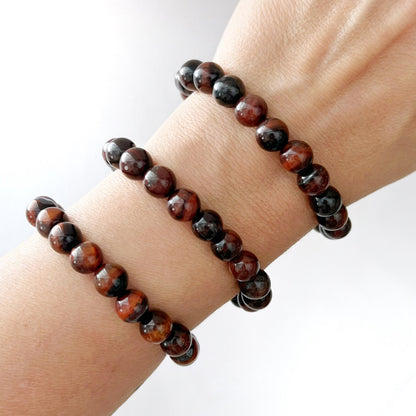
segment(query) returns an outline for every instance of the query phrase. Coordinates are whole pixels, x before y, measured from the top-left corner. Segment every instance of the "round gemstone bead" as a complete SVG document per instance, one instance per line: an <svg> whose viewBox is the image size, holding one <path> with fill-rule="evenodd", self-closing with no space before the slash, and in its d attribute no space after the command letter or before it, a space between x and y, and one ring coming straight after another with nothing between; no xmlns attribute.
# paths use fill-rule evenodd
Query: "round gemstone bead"
<svg viewBox="0 0 416 416"><path fill-rule="evenodd" d="M183 98L185 99L193 93L193 91L191 91L185 88L180 82L180 75L178 70L177 73L175 75L175 84L180 93L182 97Z"/></svg>
<svg viewBox="0 0 416 416"><path fill-rule="evenodd" d="M343 204L340 209L334 214L330 216L326 217L317 216L320 227L330 231L334 231L340 229L345 225L348 220L348 212L345 206Z"/></svg>
<svg viewBox="0 0 416 416"><path fill-rule="evenodd" d="M270 118L265 121L257 128L256 133L256 139L258 143L264 150L272 152L281 151L285 147L288 142L288 129L285 123L278 119L274 118Z"/></svg>
<svg viewBox="0 0 416 416"><path fill-rule="evenodd" d="M294 173L298 173L308 167L312 163L313 157L313 153L311 147L305 142L296 140L292 140L284 147L280 156L280 161L284 168L289 171Z"/></svg>
<svg viewBox="0 0 416 416"><path fill-rule="evenodd" d="M192 342L191 346L186 353L178 357L171 357L171 358L175 363L179 365L186 366L192 364L196 359L199 353L200 348L197 340L195 336L192 334Z"/></svg>
<svg viewBox="0 0 416 416"><path fill-rule="evenodd" d="M81 243L82 240L81 233L78 227L72 223L68 222L62 222L55 225L51 230L48 237L51 246L56 252L68 254L74 247Z"/></svg>
<svg viewBox="0 0 416 416"><path fill-rule="evenodd" d="M146 172L144 179L144 184L145 188L151 195L155 197L162 198L167 197L173 193L176 187L176 179L174 174L169 168L162 166L156 165Z"/></svg>
<svg viewBox="0 0 416 416"><path fill-rule="evenodd" d="M193 78L194 72L196 69L202 62L198 60L190 60L185 63L182 66L179 70L179 81L182 86L188 90L195 91L196 89L193 82Z"/></svg>
<svg viewBox="0 0 416 416"><path fill-rule="evenodd" d="M334 231L324 229L321 225L320 230L323 235L329 239L340 239L348 235L351 230L352 225L350 219L348 219L345 225L341 228L337 230L332 230Z"/></svg>
<svg viewBox="0 0 416 416"><path fill-rule="evenodd" d="M172 331L169 337L164 341L160 344L163 351L172 357L176 357L180 356L184 354L188 351L191 346L192 340L192 336L188 328L180 324L175 322L172 327Z"/></svg>
<svg viewBox="0 0 416 416"><path fill-rule="evenodd" d="M32 226L36 226L36 220L39 212L46 208L51 207L59 207L57 203L51 198L46 196L38 196L29 203L26 209L26 216L28 221Z"/></svg>
<svg viewBox="0 0 416 416"><path fill-rule="evenodd" d="M148 309L148 300L144 293L138 290L127 290L126 292L118 297L115 303L116 312L121 319L126 322L133 323L138 322L141 317Z"/></svg>
<svg viewBox="0 0 416 416"><path fill-rule="evenodd" d="M94 273L99 269L102 264L103 259L103 255L101 249L95 243L89 242L84 242L77 246L71 251L70 256L70 263L73 268L78 272L83 274Z"/></svg>
<svg viewBox="0 0 416 416"><path fill-rule="evenodd" d="M217 102L221 105L227 107L235 107L240 99L245 95L245 88L243 83L240 78L235 76L231 76L227 75L220 78L215 82L213 89L213 95Z"/></svg>
<svg viewBox="0 0 416 416"><path fill-rule="evenodd" d="M245 95L238 103L235 109L235 115L237 119L242 125L250 127L256 127L266 119L268 108L266 103L264 99L256 95Z"/></svg>
<svg viewBox="0 0 416 416"><path fill-rule="evenodd" d="M148 153L144 149L136 147L132 147L123 153L120 158L119 166L121 171L129 177L133 179L143 179L145 174L153 165L152 159Z"/></svg>
<svg viewBox="0 0 416 416"><path fill-rule="evenodd" d="M260 269L260 265L259 261L256 256L252 253L248 251L242 251L240 255L232 260L229 264L229 268L234 277L240 282L246 282L254 278Z"/></svg>
<svg viewBox="0 0 416 416"><path fill-rule="evenodd" d="M198 196L195 192L189 190L183 189L179 189L174 192L169 198L167 204L168 210L171 216L175 219L182 221L191 221L200 210L200 200Z"/></svg>
<svg viewBox="0 0 416 416"><path fill-rule="evenodd" d="M269 292L271 288L271 282L269 277L264 270L259 270L255 278L249 281L243 282L239 282L240 291L246 298L256 300L265 297Z"/></svg>
<svg viewBox="0 0 416 416"><path fill-rule="evenodd" d="M239 256L242 250L242 241L238 234L231 230L224 230L224 234L222 239L220 241L212 243L211 246L212 252L220 259L224 261L230 261L236 257Z"/></svg>
<svg viewBox="0 0 416 416"><path fill-rule="evenodd" d="M260 310L265 308L270 304L272 297L272 290L270 290L266 296L262 298L254 300L246 297L242 294L241 296L241 300L248 308L253 310L255 311Z"/></svg>
<svg viewBox="0 0 416 416"><path fill-rule="evenodd" d="M219 78L223 77L224 72L220 66L212 62L204 62L198 66L195 70L193 74L193 82L196 89L202 92L211 94L215 83Z"/></svg>
<svg viewBox="0 0 416 416"><path fill-rule="evenodd" d="M148 342L152 343L159 344L166 340L169 336L172 330L172 322L168 315L162 311L156 310L148 310L140 319L140 331L143 338Z"/></svg>
<svg viewBox="0 0 416 416"><path fill-rule="evenodd" d="M95 286L98 292L104 296L111 297L116 297L121 295L125 293L127 286L128 282L128 278L127 273L123 267L116 264L111 264L109 263L102 266L95 274Z"/></svg>
<svg viewBox="0 0 416 416"><path fill-rule="evenodd" d="M243 294L240 292L237 296L237 302L240 308L247 312L256 312L256 310L250 308L243 302L242 297L243 299Z"/></svg>
<svg viewBox="0 0 416 416"><path fill-rule="evenodd" d="M105 143L102 150L104 159L110 167L115 168L119 168L120 159L123 153L130 148L135 147L135 144L130 140L126 138L115 138L110 140Z"/></svg>
<svg viewBox="0 0 416 416"><path fill-rule="evenodd" d="M314 196L309 197L310 204L315 213L319 216L325 216L323 217L331 216L337 212L341 208L342 204L342 200L340 194L336 188L329 186L326 191L321 194Z"/></svg>
<svg viewBox="0 0 416 416"><path fill-rule="evenodd" d="M210 210L205 210L197 214L193 220L192 229L195 235L199 238L206 241L216 242L223 238L223 227L222 220L218 213L214 211Z"/></svg>
<svg viewBox="0 0 416 416"><path fill-rule="evenodd" d="M116 168L108 162L107 157L107 148L110 142L114 140L115 139L110 139L106 141L102 148L102 157L106 164L110 167L113 172L114 170L115 172Z"/></svg>
<svg viewBox="0 0 416 416"><path fill-rule="evenodd" d="M320 194L324 192L328 188L330 179L328 171L322 166L318 164L310 165L310 169L306 169L298 174L297 182L299 187L302 191L308 195L312 196Z"/></svg>
<svg viewBox="0 0 416 416"><path fill-rule="evenodd" d="M231 303L237 307L240 307L240 305L238 301L238 294L231 299Z"/></svg>
<svg viewBox="0 0 416 416"><path fill-rule="evenodd" d="M47 237L52 229L55 225L68 220L66 215L64 211L60 208L56 207L48 207L39 212L36 221L36 227L38 231L42 236Z"/></svg>

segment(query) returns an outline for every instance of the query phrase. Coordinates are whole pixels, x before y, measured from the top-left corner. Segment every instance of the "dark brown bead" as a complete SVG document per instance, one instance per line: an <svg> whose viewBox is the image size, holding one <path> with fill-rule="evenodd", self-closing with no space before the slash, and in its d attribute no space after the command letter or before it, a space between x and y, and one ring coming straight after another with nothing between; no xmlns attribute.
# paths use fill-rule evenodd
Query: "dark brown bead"
<svg viewBox="0 0 416 416"><path fill-rule="evenodd" d="M189 190L183 189L179 189L174 192L169 198L167 204L168 210L171 216L175 219L182 221L191 221L200 210L200 200L198 196L195 192Z"/></svg>
<svg viewBox="0 0 416 416"><path fill-rule="evenodd" d="M53 227L57 224L61 222L68 221L67 217L65 213L61 208L55 207L48 207L39 212L36 222L36 227L38 231L42 236L47 237Z"/></svg>
<svg viewBox="0 0 416 416"><path fill-rule="evenodd" d="M195 70L193 74L193 82L196 89L202 92L210 94L212 93L213 87L216 81L224 75L224 72L220 66L212 62L204 62L198 66Z"/></svg>
<svg viewBox="0 0 416 416"><path fill-rule="evenodd" d="M51 230L48 237L51 247L57 252L66 254L70 252L74 247L81 243L82 240L81 233L78 227L72 223L68 222L62 222L55 225Z"/></svg>
<svg viewBox="0 0 416 416"><path fill-rule="evenodd" d="M174 174L169 168L162 166L157 165L148 170L144 178L144 184L145 188L152 196L160 198L168 197L170 195L175 191L176 185L176 179Z"/></svg>
<svg viewBox="0 0 416 416"><path fill-rule="evenodd" d="M339 229L337 230L332 230L334 231L324 229L321 225L320 230L323 235L329 239L335 240L336 239L341 239L348 235L351 230L352 225L350 219L348 219L345 225Z"/></svg>
<svg viewBox="0 0 416 416"><path fill-rule="evenodd" d="M213 253L220 259L224 261L230 261L236 257L239 256L242 250L242 241L238 234L231 230L224 230L223 238L219 241L211 244L211 248Z"/></svg>
<svg viewBox="0 0 416 416"><path fill-rule="evenodd" d="M326 217L317 216L318 221L320 226L325 229L330 231L334 231L339 229L343 227L346 223L348 219L348 212L345 206L343 204L340 209L334 214L330 216Z"/></svg>
<svg viewBox="0 0 416 416"><path fill-rule="evenodd" d="M186 366L192 364L196 359L199 353L200 348L197 340L195 336L192 334L192 342L191 346L186 353L178 357L171 357L172 360L177 364L182 366Z"/></svg>
<svg viewBox="0 0 416 416"><path fill-rule="evenodd" d="M36 226L36 220L39 213L42 210L49 207L59 207L57 203L51 198L46 196L38 196L29 203L26 209L26 217L28 221L32 226Z"/></svg>
<svg viewBox="0 0 416 416"><path fill-rule="evenodd" d="M127 273L123 267L116 264L111 264L109 263L102 266L95 274L95 286L98 292L103 295L109 297L115 297L123 295L126 291L128 282L128 278Z"/></svg>
<svg viewBox="0 0 416 416"><path fill-rule="evenodd" d="M314 196L309 197L310 204L315 213L319 216L325 216L323 217L331 216L337 212L341 208L342 204L342 200L340 195L337 189L331 186L329 186L326 191L321 194Z"/></svg>
<svg viewBox="0 0 416 416"><path fill-rule="evenodd" d="M195 60L190 60L184 63L178 72L179 72L179 81L182 86L188 90L195 91L196 89L193 82L193 76L194 72L196 69L202 62L194 59Z"/></svg>
<svg viewBox="0 0 416 416"><path fill-rule="evenodd" d="M182 97L183 98L185 99L193 93L193 91L186 89L180 82L180 75L178 70L175 75L175 84Z"/></svg>
<svg viewBox="0 0 416 416"><path fill-rule="evenodd" d="M313 157L313 153L311 148L306 142L295 140L291 140L284 148L280 156L280 161L284 168L289 171L294 173L298 173L306 168L312 163Z"/></svg>
<svg viewBox="0 0 416 416"><path fill-rule="evenodd" d="M222 220L218 213L214 211L210 210L204 210L197 214L193 220L192 229L195 235L199 238L205 241L216 242L223 238L223 227Z"/></svg>
<svg viewBox="0 0 416 416"><path fill-rule="evenodd" d="M162 311L156 310L148 310L140 319L140 331L143 338L148 342L152 343L159 344L166 340L169 336L172 330L172 322L168 315Z"/></svg>
<svg viewBox="0 0 416 416"><path fill-rule="evenodd" d="M229 268L234 277L240 282L246 282L254 278L260 269L260 265L259 261L256 256L252 253L248 251L242 251L240 255L232 260L229 264Z"/></svg>
<svg viewBox="0 0 416 416"><path fill-rule="evenodd" d="M269 292L271 288L271 282L269 277L264 270L259 270L255 278L249 281L243 282L239 282L240 292L247 298L255 300L265 297Z"/></svg>
<svg viewBox="0 0 416 416"><path fill-rule="evenodd" d="M73 268L78 272L83 274L94 273L101 267L103 259L103 255L101 249L94 243L86 241L77 246L71 251L70 256L70 263Z"/></svg>
<svg viewBox="0 0 416 416"><path fill-rule="evenodd" d="M192 342L192 336L188 328L180 324L175 322L172 327L172 331L169 337L164 341L160 345L163 351L167 354L172 357L176 357L180 356L184 354L188 351L191 346Z"/></svg>
<svg viewBox="0 0 416 416"><path fill-rule="evenodd" d="M238 103L235 109L235 115L238 121L243 125L249 127L255 127L262 123L266 118L268 109L267 104L264 99L256 95L245 95Z"/></svg>
<svg viewBox="0 0 416 416"><path fill-rule="evenodd" d="M250 309L254 310L255 311L260 310L265 308L270 304L272 297L272 290L270 290L266 296L262 298L254 300L246 297L242 294L241 297L242 302Z"/></svg>
<svg viewBox="0 0 416 416"><path fill-rule="evenodd" d="M240 308L247 312L256 312L256 310L250 308L244 303L242 299L243 295L241 292L237 295L237 302Z"/></svg>
<svg viewBox="0 0 416 416"><path fill-rule="evenodd" d="M119 166L121 171L129 177L133 179L143 179L145 174L153 165L152 159L146 150L136 147L134 147L127 150L121 155L120 160Z"/></svg>
<svg viewBox="0 0 416 416"><path fill-rule="evenodd" d="M135 147L135 144L130 140L126 138L115 138L111 139L105 143L102 150L103 154L103 158L107 163L109 165L114 168L119 168L120 159L123 153L130 148Z"/></svg>
<svg viewBox="0 0 416 416"><path fill-rule="evenodd" d="M124 294L119 296L116 300L115 305L116 312L121 319L126 322L133 323L138 322L142 316L148 309L148 300L144 293L138 290L127 290Z"/></svg>
<svg viewBox="0 0 416 416"><path fill-rule="evenodd" d="M330 179L328 171L322 166L318 164L314 164L309 167L311 168L300 172L297 179L298 185L301 190L308 195L312 196L320 194L324 192L328 188Z"/></svg>
<svg viewBox="0 0 416 416"><path fill-rule="evenodd" d="M245 88L243 83L239 77L226 75L218 79L215 83L213 87L213 95L216 101L221 105L227 107L235 107L240 99L245 95Z"/></svg>
<svg viewBox="0 0 416 416"><path fill-rule="evenodd" d="M272 152L281 151L285 147L288 142L288 128L284 122L276 118L270 118L265 121L257 128L256 133L256 139L258 143L264 150Z"/></svg>
<svg viewBox="0 0 416 416"><path fill-rule="evenodd" d="M240 305L238 301L238 295L234 296L231 300L231 303L235 306L239 308L240 308Z"/></svg>
<svg viewBox="0 0 416 416"><path fill-rule="evenodd" d="M107 159L107 148L109 144L114 139L110 139L106 141L102 148L102 157L106 164L110 167L112 171L115 171L117 169L109 163Z"/></svg>

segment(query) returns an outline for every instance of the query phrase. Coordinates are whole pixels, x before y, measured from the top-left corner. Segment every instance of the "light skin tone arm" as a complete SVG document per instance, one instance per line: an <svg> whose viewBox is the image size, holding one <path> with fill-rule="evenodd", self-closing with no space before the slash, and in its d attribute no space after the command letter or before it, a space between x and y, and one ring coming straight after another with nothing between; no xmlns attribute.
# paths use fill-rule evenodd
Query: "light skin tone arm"
<svg viewBox="0 0 416 416"><path fill-rule="evenodd" d="M215 59L225 71L242 77L248 92L262 96L269 103L269 114L286 121L292 138L307 141L313 148L316 162L324 165L331 174L331 183L341 191L346 205L416 170L416 113L414 68L416 60L416 7L413 1L354 1L324 2L316 0L276 1L245 1L237 7L217 51ZM159 347L143 342L136 325L122 323L115 313L112 301L97 294L90 276L80 275L71 269L67 257L53 252L44 238L36 235L0 260L0 273L3 289L0 293L0 368L4 382L0 383L0 414L48 415L110 415L156 368L164 356ZM156 163L170 167L177 175L178 185L199 193L203 208L218 210L227 226L238 232L247 249L257 254L264 268L315 226L315 220L304 196L296 187L294 175L288 174L278 163L276 155L261 151L254 139L254 130L238 125L231 110L216 105L211 97L193 93L163 125L146 146ZM208 245L194 237L188 225L170 219L164 202L148 196L140 182L129 181L116 171L67 211L69 216L81 229L85 239L96 242L103 249L105 261L122 264L129 273L130 285L146 293L152 307L164 310L175 320L192 328L236 294L238 289L225 264L213 257Z"/></svg>

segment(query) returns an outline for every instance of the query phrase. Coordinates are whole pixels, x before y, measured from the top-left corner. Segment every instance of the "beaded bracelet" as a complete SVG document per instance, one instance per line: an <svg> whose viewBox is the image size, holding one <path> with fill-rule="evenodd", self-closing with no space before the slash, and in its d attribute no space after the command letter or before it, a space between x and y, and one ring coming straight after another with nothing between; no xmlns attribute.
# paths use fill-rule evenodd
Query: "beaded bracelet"
<svg viewBox="0 0 416 416"><path fill-rule="evenodd" d="M192 231L198 238L210 243L213 254L221 260L228 263L228 268L239 284L240 293L232 299L232 303L246 311L253 312L263 309L269 304L272 298L271 283L268 274L260 269L260 262L253 253L244 250L241 238L235 231L228 229L223 229L223 223L219 214L211 210L201 210L200 199L196 193L187 189L176 189L176 178L174 174L169 168L154 164L150 155L146 150L136 147L131 140L124 138L118 138L107 141L104 145L102 153L104 161L113 169L119 168L127 178L143 180L144 186L149 194L158 198L168 198L167 205L169 214L176 220L187 222L192 221Z"/></svg>
<svg viewBox="0 0 416 416"><path fill-rule="evenodd" d="M242 125L249 127L256 127L256 140L263 149L270 152L280 152L280 161L283 167L290 172L297 174L298 187L308 196L310 205L316 215L319 224L316 229L326 237L330 239L339 239L344 237L351 231L351 224L346 207L343 205L341 196L337 189L329 185L329 173L324 167L318 164L313 164L313 153L311 148L306 142L298 140L288 141L289 132L285 123L277 118L267 118L267 104L263 98L251 94L245 95L245 87L240 78L230 75L226 75L220 66L212 62L203 63L198 60L190 60L183 64L175 76L175 83L184 100L195 91L200 91L212 95L219 104L226 107L235 108L235 116Z"/></svg>
<svg viewBox="0 0 416 416"><path fill-rule="evenodd" d="M30 202L26 210L26 216L30 224L36 227L39 233L48 239L52 248L58 253L69 254L70 263L74 270L83 274L94 274L95 286L97 290L101 295L109 297L116 297L115 308L117 315L124 321L130 323L139 323L141 336L148 342L160 345L161 349L177 364L184 366L191 364L196 360L200 348L196 337L182 324L175 322L163 311L149 309L148 300L144 293L135 289L127 289L128 277L126 270L121 266L117 264L103 262L103 253L97 244L89 241L82 242L81 232L77 226L70 222L63 208L50 197L40 196Z"/></svg>

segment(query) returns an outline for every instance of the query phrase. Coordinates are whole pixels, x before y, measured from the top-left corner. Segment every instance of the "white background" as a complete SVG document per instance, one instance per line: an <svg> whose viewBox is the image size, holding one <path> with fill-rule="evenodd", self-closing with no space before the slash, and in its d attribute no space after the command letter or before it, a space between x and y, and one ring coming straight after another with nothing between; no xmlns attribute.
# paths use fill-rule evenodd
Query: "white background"
<svg viewBox="0 0 416 416"><path fill-rule="evenodd" d="M416 415L416 353L415 192L416 178L415 174L349 207L354 229L347 239L337 242L328 241L312 232L268 268L273 282L275 299L267 310L254 314L243 313L229 304L221 308L195 331L202 346L199 362L188 368L179 368L166 359L156 372L115 414L119 416L136 415L244 415L277 414L281 416L351 416ZM109 173L101 160L100 149L104 141L115 136L127 136L141 146L181 101L173 84L174 71L188 58L212 59L218 41L237 1L221 0L132 1L90 1L0 0L0 135L1 153L0 176L0 254L5 253L34 232L24 219L25 206L32 197L41 194L52 195L65 206L71 205Z"/></svg>

